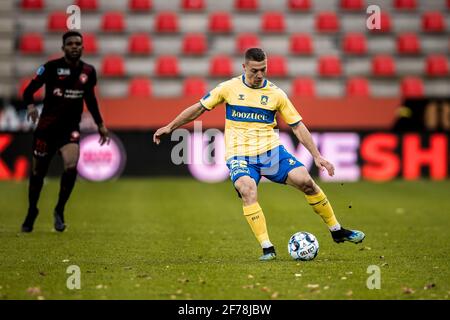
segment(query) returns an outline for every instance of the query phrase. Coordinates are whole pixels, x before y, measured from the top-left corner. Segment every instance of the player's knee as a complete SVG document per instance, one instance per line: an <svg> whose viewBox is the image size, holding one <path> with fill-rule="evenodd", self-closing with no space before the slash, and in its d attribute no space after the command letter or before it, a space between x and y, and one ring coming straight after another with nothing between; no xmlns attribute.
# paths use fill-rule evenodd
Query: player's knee
<svg viewBox="0 0 450 320"><path fill-rule="evenodd" d="M70 174L75 174L76 176L77 172L77 167L76 165L72 165L64 168L64 172Z"/></svg>
<svg viewBox="0 0 450 320"><path fill-rule="evenodd" d="M241 196L245 202L252 202L256 201L257 197L257 190L256 185L249 183L244 183L240 184L238 188L237 187L239 194L240 192Z"/></svg>
<svg viewBox="0 0 450 320"><path fill-rule="evenodd" d="M316 190L315 184L312 178L310 177L308 177L301 182L299 188L306 194L311 195L317 193Z"/></svg>

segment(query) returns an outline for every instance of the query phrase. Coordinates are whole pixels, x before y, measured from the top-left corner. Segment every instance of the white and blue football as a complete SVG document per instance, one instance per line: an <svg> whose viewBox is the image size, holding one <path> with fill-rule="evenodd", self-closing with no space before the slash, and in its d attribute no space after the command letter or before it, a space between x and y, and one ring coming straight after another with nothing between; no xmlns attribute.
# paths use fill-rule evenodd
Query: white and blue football
<svg viewBox="0 0 450 320"><path fill-rule="evenodd" d="M319 244L317 238L312 234L304 231L300 231L291 236L289 240L288 247L288 251L291 257L296 260L306 261L313 260L317 255L319 251Z"/></svg>

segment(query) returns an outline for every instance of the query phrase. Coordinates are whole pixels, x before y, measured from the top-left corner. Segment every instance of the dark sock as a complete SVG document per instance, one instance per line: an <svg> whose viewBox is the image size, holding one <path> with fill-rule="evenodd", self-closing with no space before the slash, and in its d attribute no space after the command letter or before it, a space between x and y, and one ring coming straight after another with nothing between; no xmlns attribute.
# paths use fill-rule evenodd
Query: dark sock
<svg viewBox="0 0 450 320"><path fill-rule="evenodd" d="M69 198L75 184L76 179L77 175L77 170L76 168L72 168L64 171L61 178L60 185L60 189L58 202L55 208L55 210L58 214L62 214L64 211L65 205Z"/></svg>
<svg viewBox="0 0 450 320"><path fill-rule="evenodd" d="M30 176L29 185L29 191L28 195L29 201L29 212L33 212L37 211L37 204L40 196L40 192L41 192L44 180L44 176L38 175L32 175Z"/></svg>

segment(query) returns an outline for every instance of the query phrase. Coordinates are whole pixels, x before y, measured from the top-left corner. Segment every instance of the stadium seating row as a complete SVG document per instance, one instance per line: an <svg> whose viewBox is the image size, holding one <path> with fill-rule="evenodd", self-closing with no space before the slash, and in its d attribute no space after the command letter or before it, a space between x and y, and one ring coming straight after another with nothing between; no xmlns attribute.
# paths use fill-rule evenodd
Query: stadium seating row
<svg viewBox="0 0 450 320"><path fill-rule="evenodd" d="M120 80L120 91L113 94L116 97L123 97L127 96L136 97L148 97L165 95L158 91L157 88L149 78L137 77L125 82ZM374 96L373 82L365 78L355 77L347 80L344 85L345 95L349 97L369 97ZM209 82L203 78L195 77L190 77L180 81L181 91L174 96L187 96L200 97L204 95L210 87ZM314 79L305 77L299 77L292 81L288 89L290 96L313 97L318 96L318 85ZM424 81L420 78L414 77L405 77L400 81L399 90L402 97L423 97L426 93ZM29 82L31 78L23 78L20 82L18 91L21 95L26 86ZM100 88L106 88L113 90L115 89L108 80L102 80L99 84ZM41 88L36 94L37 98L43 98L43 89ZM123 86L126 86L125 92L121 93ZM104 95L104 92L100 89L100 95ZM449 84L441 83L444 86ZM110 94L105 95L110 97Z"/></svg>
<svg viewBox="0 0 450 320"><path fill-rule="evenodd" d="M369 53L366 34L356 32L344 34L341 43L341 51L346 54L355 55L365 55ZM182 36L181 54L186 55L203 55L208 53L208 37L203 34L194 33L190 33ZM147 33L134 33L129 36L126 53L132 55L147 55L152 54L153 50L152 36ZM401 33L395 38L396 44L396 52L401 55L415 55L421 53L421 39L416 33ZM295 55L310 55L314 54L314 38L307 33L289 35L289 53ZM21 34L19 41L19 51L23 54L45 54L44 36L39 33L32 33ZM236 35L235 42L236 54L242 54L247 48L251 47L260 46L261 42L259 35L250 33L244 33ZM96 35L92 33L84 33L84 40L85 54L97 54L99 50L98 40Z"/></svg>
<svg viewBox="0 0 450 320"><path fill-rule="evenodd" d="M376 77L393 77L405 75L405 68L400 66L405 63L408 68L416 74L432 77L449 77L449 64L447 56L440 54L436 54L415 58L411 61L405 60L398 60L390 55L379 54L362 60L358 59L349 60L348 58L344 60L337 55L327 55L305 61L308 65L308 71L304 65L295 66L291 60L281 55L271 55L268 59L268 77L283 77L295 75L298 71L304 74L316 74L322 77L336 77L355 74ZM171 77L188 76L193 73L180 68L186 57L182 59L175 55L161 55L151 59L139 58L135 64L132 59L127 59L120 55L110 54L98 59L88 59L98 66L100 75L106 77L121 77L132 76L136 74L134 65L141 64L138 74L143 74L145 70L149 75L160 77ZM239 64L240 60L234 59L227 55L214 55L205 59L197 60L197 67L205 72L205 76L216 77L225 77L232 76L236 70L235 65ZM144 42L139 42L139 50L149 50L151 45ZM32 71L20 66L19 73ZM354 71L354 64L359 64L356 71Z"/></svg>
<svg viewBox="0 0 450 320"><path fill-rule="evenodd" d="M185 10L192 10L196 11L205 10L207 6L206 0L180 0L179 3L180 9ZM286 5L289 10L294 10L306 11L311 9L314 5L314 0L287 0ZM257 0L234 0L234 9L239 10L254 11L260 9L260 2ZM128 0L128 6L129 10L138 11L150 11L153 7L153 0ZM365 9L366 4L364 0L339 0L339 6L341 10L361 10ZM409 10L407 11L416 10L418 6L416 0L393 0L393 7L400 11ZM20 7L25 10L42 10L45 6L45 0L21 0ZM100 9L99 0L76 0L75 3L83 10L90 10L94 11ZM446 0L447 8L450 8L450 1Z"/></svg>
<svg viewBox="0 0 450 320"><path fill-rule="evenodd" d="M180 27L180 15L175 12L169 12L165 11L156 13L153 21L149 21L149 26L153 22L153 32L166 33L176 33L182 31ZM237 31L238 27L234 25L232 12L211 12L208 16L208 31L212 33L226 33ZM259 21L260 31L266 33L282 33L287 31L287 24L285 14L281 12L266 12L261 14ZM113 11L101 14L100 18L101 22L99 31L116 33L127 31L127 13ZM335 33L340 30L342 22L337 12L323 11L315 15L314 27L317 32L328 33ZM421 28L423 32L432 33L441 33L446 31L446 23L444 15L438 11L430 11L421 13ZM47 14L47 30L50 32L60 32L67 30L67 13L60 11L55 11ZM382 11L380 20L381 28L373 31L379 33L387 33L392 31L394 22L392 16L388 12Z"/></svg>

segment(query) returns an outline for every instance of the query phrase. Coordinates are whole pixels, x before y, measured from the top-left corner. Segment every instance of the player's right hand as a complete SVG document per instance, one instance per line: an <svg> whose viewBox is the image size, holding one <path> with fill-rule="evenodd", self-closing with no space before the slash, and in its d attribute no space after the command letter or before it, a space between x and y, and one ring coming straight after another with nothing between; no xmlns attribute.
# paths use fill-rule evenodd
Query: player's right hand
<svg viewBox="0 0 450 320"><path fill-rule="evenodd" d="M171 131L169 127L165 126L166 127L159 128L155 133L153 137L153 142L157 144L158 146L160 143L160 139L162 135L166 134L170 134Z"/></svg>
<svg viewBox="0 0 450 320"><path fill-rule="evenodd" d="M35 125L39 118L39 114L38 110L34 105L30 104L27 109L27 118L28 122L31 118L31 120Z"/></svg>

